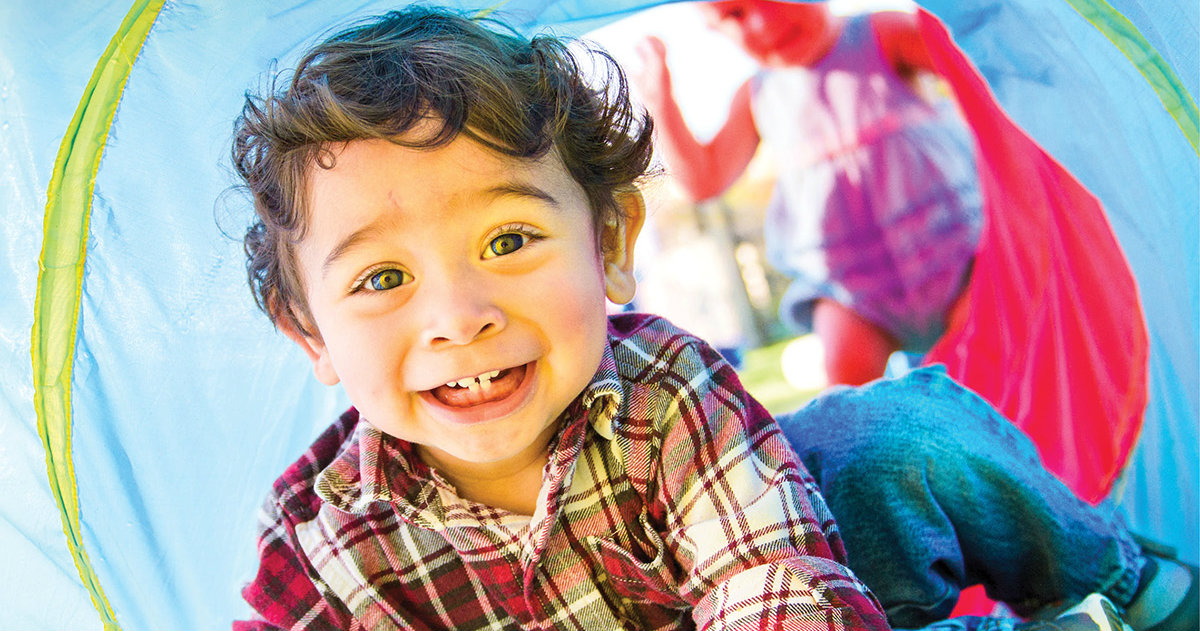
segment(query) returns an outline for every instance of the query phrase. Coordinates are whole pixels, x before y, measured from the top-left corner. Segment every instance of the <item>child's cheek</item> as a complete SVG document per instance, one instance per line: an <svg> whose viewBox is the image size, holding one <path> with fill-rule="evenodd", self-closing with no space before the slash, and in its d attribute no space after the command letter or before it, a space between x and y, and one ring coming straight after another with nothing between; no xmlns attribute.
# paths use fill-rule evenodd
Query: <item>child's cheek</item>
<svg viewBox="0 0 1200 631"><path fill-rule="evenodd" d="M585 356L590 360L593 356L598 363L603 344L607 336L607 303L605 295L605 284L602 269L594 265L588 265L584 273L573 274L571 278L563 278L546 293L548 299L543 302L542 308L547 317L555 322L562 339L573 339L581 362Z"/></svg>

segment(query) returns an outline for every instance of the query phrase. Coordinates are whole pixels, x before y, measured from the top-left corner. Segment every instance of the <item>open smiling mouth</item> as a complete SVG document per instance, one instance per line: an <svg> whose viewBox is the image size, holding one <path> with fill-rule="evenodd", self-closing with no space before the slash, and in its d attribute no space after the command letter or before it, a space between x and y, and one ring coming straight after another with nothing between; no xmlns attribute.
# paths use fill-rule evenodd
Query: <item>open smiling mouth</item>
<svg viewBox="0 0 1200 631"><path fill-rule="evenodd" d="M428 391L437 401L446 406L454 408L467 408L502 401L513 395L524 382L529 364L490 372L441 385Z"/></svg>

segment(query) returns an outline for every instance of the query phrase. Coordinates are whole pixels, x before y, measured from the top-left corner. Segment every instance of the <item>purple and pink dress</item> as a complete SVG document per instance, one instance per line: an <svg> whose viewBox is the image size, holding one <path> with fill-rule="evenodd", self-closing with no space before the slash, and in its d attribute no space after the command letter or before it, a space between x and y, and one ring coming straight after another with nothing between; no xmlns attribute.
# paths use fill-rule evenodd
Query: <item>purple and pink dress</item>
<svg viewBox="0 0 1200 631"><path fill-rule="evenodd" d="M766 218L766 245L770 263L793 280L780 307L784 319L806 333L811 328L813 306L818 298L834 299L892 334L907 351L924 352L944 333L946 314L968 280L982 225L982 202L971 135L951 101L933 105L911 89L882 54L867 15L847 19L840 40L815 66L764 70L752 80L754 122L776 161L779 179Z"/></svg>

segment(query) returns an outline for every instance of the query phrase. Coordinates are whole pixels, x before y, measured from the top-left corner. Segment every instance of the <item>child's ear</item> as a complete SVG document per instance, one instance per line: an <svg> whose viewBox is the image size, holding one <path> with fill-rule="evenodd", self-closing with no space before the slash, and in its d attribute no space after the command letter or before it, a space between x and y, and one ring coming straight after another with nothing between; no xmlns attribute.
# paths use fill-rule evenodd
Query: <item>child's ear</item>
<svg viewBox="0 0 1200 631"><path fill-rule="evenodd" d="M296 320L286 315L282 315L277 318L276 325L281 332L303 349L312 363L315 376L322 383L329 386L335 385L341 381L334 368L327 349L320 336L319 332L311 335L297 328ZM316 331L315 327L310 324L306 327Z"/></svg>
<svg viewBox="0 0 1200 631"><path fill-rule="evenodd" d="M606 294L609 300L617 304L625 304L633 300L637 285L634 273L634 247L645 220L645 205L640 190L632 189L618 191L615 196L619 209L621 219L614 224L606 224L602 242L606 285Z"/></svg>

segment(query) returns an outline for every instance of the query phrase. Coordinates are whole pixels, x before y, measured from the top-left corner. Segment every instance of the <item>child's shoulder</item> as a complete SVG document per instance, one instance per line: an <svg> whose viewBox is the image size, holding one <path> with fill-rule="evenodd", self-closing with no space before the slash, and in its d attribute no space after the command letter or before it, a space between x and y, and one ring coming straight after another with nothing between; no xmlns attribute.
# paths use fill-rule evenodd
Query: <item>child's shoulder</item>
<svg viewBox="0 0 1200 631"><path fill-rule="evenodd" d="M359 422L359 414L355 408L350 408L319 435L302 456L292 463L274 483L270 500L277 504L285 512L294 516L310 518L316 514L324 501L316 494L315 485L317 477L350 446L355 442L355 431Z"/></svg>
<svg viewBox="0 0 1200 631"><path fill-rule="evenodd" d="M673 330L683 332L680 328L676 326L663 317L649 313L637 312L623 312L609 315L609 330L610 336L621 337L633 337L655 331Z"/></svg>
<svg viewBox="0 0 1200 631"><path fill-rule="evenodd" d="M732 372L732 368L715 349L702 339L660 316L640 313L625 313L610 316L609 336L618 371L624 379L637 383L664 386L684 386L695 383L697 373L705 373L714 377L719 373Z"/></svg>
<svg viewBox="0 0 1200 631"><path fill-rule="evenodd" d="M615 351L623 347L633 351L630 359L640 358L647 363L661 363L662 359L674 357L682 353L701 351L710 347L704 340L678 326L661 316L644 313L629 312L609 316L609 337Z"/></svg>

